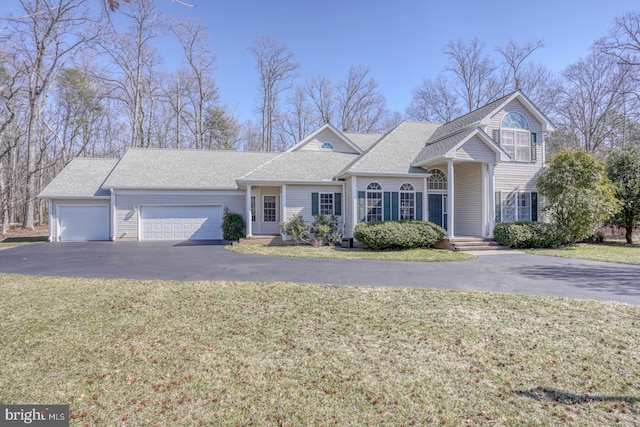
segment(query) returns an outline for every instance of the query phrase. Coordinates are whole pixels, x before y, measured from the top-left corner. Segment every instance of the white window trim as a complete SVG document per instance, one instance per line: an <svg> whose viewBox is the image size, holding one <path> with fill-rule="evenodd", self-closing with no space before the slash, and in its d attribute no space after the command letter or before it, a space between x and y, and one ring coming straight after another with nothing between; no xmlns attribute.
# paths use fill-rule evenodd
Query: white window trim
<svg viewBox="0 0 640 427"><path fill-rule="evenodd" d="M370 182L367 186L365 192L365 222L369 222L384 221L384 191L382 185L377 182ZM371 193L376 193L380 195L379 197L380 203L380 207L375 206L370 206L369 201L369 194L373 194ZM380 219L370 220L370 209L380 209ZM368 189L373 184L378 184L376 185L381 188L378 189Z"/></svg>
<svg viewBox="0 0 640 427"><path fill-rule="evenodd" d="M523 221L531 221L532 202L531 191L521 191L517 190L515 191L500 191L500 223L509 223ZM515 199L515 203L513 207L514 211L514 221L504 221L505 215L505 200L509 195L513 195ZM520 211L523 207L527 208L528 213L526 218L520 218ZM521 203L521 195L527 195L527 205L522 207Z"/></svg>
<svg viewBox="0 0 640 427"><path fill-rule="evenodd" d="M321 144L320 149L323 150L334 151L335 149L335 147L333 143L326 141Z"/></svg>
<svg viewBox="0 0 640 427"><path fill-rule="evenodd" d="M416 220L416 195L415 186L410 183L403 183L400 187L398 198L398 211L399 209L398 216L399 220ZM403 202L402 197L403 194L407 194L412 196L411 199L412 204L408 208L411 213L408 218L403 218L402 213L403 209L402 202ZM407 185L410 186L411 190L404 189L402 188Z"/></svg>
<svg viewBox="0 0 640 427"><path fill-rule="evenodd" d="M262 214L263 223L273 223L278 221L278 203L277 196L273 195L263 195L263 207L262 205L263 216ZM273 208L269 207L270 211L272 208L274 212L274 219L273 221L269 220L266 219L267 208L267 204L265 200L268 197L273 197L274 199L274 203Z"/></svg>
<svg viewBox="0 0 640 427"><path fill-rule="evenodd" d="M326 192L322 193L318 193L318 213L321 215L329 216L334 215L335 209L335 200L334 193ZM322 199L323 195L328 196L330 196L331 200L330 214L323 213L322 207L323 207Z"/></svg>

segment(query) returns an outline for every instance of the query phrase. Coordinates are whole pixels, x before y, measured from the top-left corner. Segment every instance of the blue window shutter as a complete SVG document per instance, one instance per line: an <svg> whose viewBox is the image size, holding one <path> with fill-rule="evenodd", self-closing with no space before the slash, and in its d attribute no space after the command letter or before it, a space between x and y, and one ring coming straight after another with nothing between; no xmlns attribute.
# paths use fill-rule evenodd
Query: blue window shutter
<svg viewBox="0 0 640 427"><path fill-rule="evenodd" d="M366 193L363 191L359 191L358 194L358 214L359 222L365 222L366 220L366 202L365 204Z"/></svg>
<svg viewBox="0 0 640 427"><path fill-rule="evenodd" d="M383 220L390 220L391 218L391 193L389 192L384 192L384 209Z"/></svg>
<svg viewBox="0 0 640 427"><path fill-rule="evenodd" d="M399 218L399 193L397 192L392 192L391 195L391 219L394 220L398 220Z"/></svg>
<svg viewBox="0 0 640 427"><path fill-rule="evenodd" d="M416 195L416 200L415 198L416 204L415 208L416 216L415 220L420 220L420 222L423 218L423 209L422 196L423 196L422 192L416 192L415 197Z"/></svg>
<svg viewBox="0 0 640 427"><path fill-rule="evenodd" d="M496 144L500 145L500 130L498 129L494 129L493 132L493 139Z"/></svg>
<svg viewBox="0 0 640 427"><path fill-rule="evenodd" d="M531 162L536 162L537 160L537 154L536 133L531 133Z"/></svg>
<svg viewBox="0 0 640 427"><path fill-rule="evenodd" d="M319 193L315 192L311 194L312 198L312 215L314 215L314 216L319 214Z"/></svg>
<svg viewBox="0 0 640 427"><path fill-rule="evenodd" d="M538 221L538 196L537 192L532 192L531 195L531 220L534 221Z"/></svg>
<svg viewBox="0 0 640 427"><path fill-rule="evenodd" d="M497 224L501 223L501 192L495 192L495 223Z"/></svg>
<svg viewBox="0 0 640 427"><path fill-rule="evenodd" d="M338 216L342 215L341 197L341 193L334 193L334 215Z"/></svg>

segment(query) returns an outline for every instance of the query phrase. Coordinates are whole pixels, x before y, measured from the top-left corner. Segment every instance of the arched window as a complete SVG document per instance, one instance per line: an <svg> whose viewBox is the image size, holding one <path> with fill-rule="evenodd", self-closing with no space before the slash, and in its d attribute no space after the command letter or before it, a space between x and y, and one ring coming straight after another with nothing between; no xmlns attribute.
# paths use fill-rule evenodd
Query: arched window
<svg viewBox="0 0 640 427"><path fill-rule="evenodd" d="M333 150L335 149L334 145L330 142L323 142L320 148L323 150Z"/></svg>
<svg viewBox="0 0 640 427"><path fill-rule="evenodd" d="M434 169L427 171L432 175L427 178L428 190L447 190L447 182L446 175L441 170L437 169Z"/></svg>
<svg viewBox="0 0 640 427"><path fill-rule="evenodd" d="M529 130L529 125L526 119L522 114L515 112L510 112L503 117L501 124L499 142L502 148L510 155L513 160L518 161L528 162L532 160L532 142L533 139ZM536 145L533 145L534 150Z"/></svg>
<svg viewBox="0 0 640 427"><path fill-rule="evenodd" d="M372 182L368 184L366 191L366 222L379 221L383 221L383 197L382 186L376 182Z"/></svg>
<svg viewBox="0 0 640 427"><path fill-rule="evenodd" d="M409 183L405 183L400 186L399 199L399 220L415 220L415 190L413 185Z"/></svg>

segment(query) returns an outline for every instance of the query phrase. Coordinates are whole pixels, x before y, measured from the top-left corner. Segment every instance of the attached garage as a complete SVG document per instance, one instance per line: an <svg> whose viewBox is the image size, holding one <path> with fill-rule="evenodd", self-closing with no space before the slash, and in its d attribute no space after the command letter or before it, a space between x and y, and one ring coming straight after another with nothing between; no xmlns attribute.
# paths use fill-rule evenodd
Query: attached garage
<svg viewBox="0 0 640 427"><path fill-rule="evenodd" d="M57 241L105 241L109 240L109 204L86 205L60 204L57 207Z"/></svg>
<svg viewBox="0 0 640 427"><path fill-rule="evenodd" d="M218 240L222 239L221 225L222 221L222 205L210 205L208 206L140 206L139 210L140 220L140 240Z"/></svg>

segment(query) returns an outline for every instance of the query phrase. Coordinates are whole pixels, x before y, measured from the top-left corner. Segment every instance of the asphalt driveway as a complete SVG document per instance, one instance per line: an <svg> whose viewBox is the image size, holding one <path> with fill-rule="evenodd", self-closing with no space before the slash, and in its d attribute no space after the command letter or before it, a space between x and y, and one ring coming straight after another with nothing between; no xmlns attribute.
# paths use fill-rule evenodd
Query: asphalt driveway
<svg viewBox="0 0 640 427"><path fill-rule="evenodd" d="M495 255L483 255L474 260L450 263L426 263L383 261L306 259L269 257L239 254L228 251L221 245L199 245L171 242L88 242L56 244L39 243L0 251L0 272L35 275L96 278L117 278L175 280L186 281L204 280L286 282L345 285L406 287L469 290L614 301L640 305L640 266L575 260L508 252Z"/></svg>

